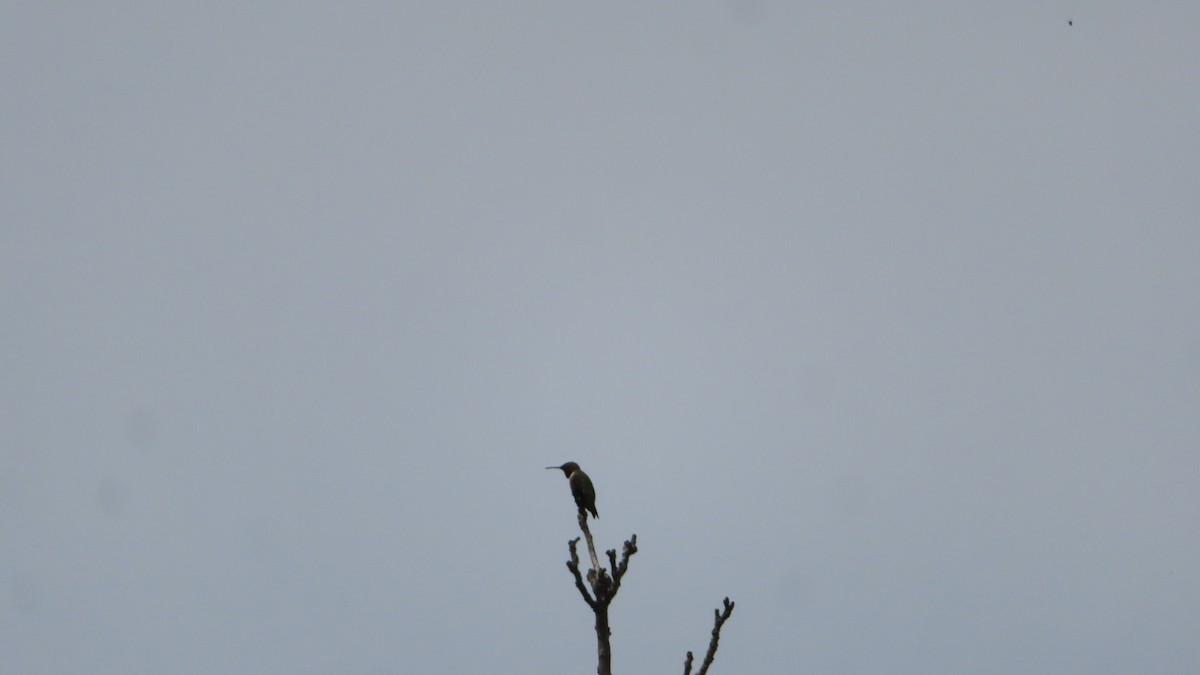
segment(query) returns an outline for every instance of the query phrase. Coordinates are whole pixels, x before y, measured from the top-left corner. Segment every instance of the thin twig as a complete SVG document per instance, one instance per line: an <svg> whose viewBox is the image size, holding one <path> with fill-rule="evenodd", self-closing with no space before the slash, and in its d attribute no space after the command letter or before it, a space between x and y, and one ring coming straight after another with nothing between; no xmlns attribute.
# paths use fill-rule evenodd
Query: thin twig
<svg viewBox="0 0 1200 675"><path fill-rule="evenodd" d="M613 565L613 585L612 594L615 596L620 586L623 577L627 571L630 557L637 553L637 537L635 533L624 544L620 564L616 562L614 549L608 552L610 560Z"/></svg>
<svg viewBox="0 0 1200 675"><path fill-rule="evenodd" d="M578 512L578 521L582 531L584 533L593 567L593 569L598 571L600 567L592 535L587 525L587 514L583 508L580 508Z"/></svg>
<svg viewBox="0 0 1200 675"><path fill-rule="evenodd" d="M587 604L595 610L596 603L588 592L580 573L579 566L579 558L577 552L577 544L580 538L575 538L569 542L570 559L566 564L574 577L576 586Z"/></svg>
<svg viewBox="0 0 1200 675"><path fill-rule="evenodd" d="M714 610L715 620L707 653L700 669L697 675L706 675L708 669L711 665L717 651L721 628L726 620L730 617L734 607L734 603L727 597L723 599L724 611Z"/></svg>

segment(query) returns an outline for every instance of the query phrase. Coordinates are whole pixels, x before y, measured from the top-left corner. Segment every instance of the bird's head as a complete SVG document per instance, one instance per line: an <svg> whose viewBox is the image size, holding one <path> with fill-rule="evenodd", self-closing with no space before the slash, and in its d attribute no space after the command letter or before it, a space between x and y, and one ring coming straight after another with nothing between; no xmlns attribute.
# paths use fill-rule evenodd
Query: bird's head
<svg viewBox="0 0 1200 675"><path fill-rule="evenodd" d="M557 469L563 471L565 476L569 478L573 472L579 470L579 465L574 462L567 462L559 466L554 466L546 467L546 469L551 470Z"/></svg>

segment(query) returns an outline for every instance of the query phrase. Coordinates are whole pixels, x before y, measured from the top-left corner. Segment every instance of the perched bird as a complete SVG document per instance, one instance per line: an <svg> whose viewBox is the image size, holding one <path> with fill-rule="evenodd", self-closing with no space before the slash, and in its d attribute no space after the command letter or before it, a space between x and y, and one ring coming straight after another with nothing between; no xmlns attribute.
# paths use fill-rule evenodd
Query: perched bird
<svg viewBox="0 0 1200 675"><path fill-rule="evenodd" d="M576 462L567 462L560 466L545 467L549 470L558 469L563 471L569 482L570 488L575 502L581 511L589 511L593 517L598 518L598 513L595 506L595 493L593 485L587 474L582 471Z"/></svg>

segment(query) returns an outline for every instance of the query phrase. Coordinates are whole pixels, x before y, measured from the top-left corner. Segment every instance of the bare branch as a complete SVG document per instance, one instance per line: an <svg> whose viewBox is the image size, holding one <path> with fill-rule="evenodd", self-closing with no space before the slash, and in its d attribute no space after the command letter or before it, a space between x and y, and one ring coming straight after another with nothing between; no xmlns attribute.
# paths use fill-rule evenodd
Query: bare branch
<svg viewBox="0 0 1200 675"><path fill-rule="evenodd" d="M597 605L588 592L586 587L580 574L579 565L579 558L577 552L577 545L579 537L569 541L570 560L566 564L573 575L575 580L576 586L587 604L594 609Z"/></svg>
<svg viewBox="0 0 1200 675"><path fill-rule="evenodd" d="M686 655L685 664L684 675L690 675L693 661L693 653L689 650Z"/></svg>
<svg viewBox="0 0 1200 675"><path fill-rule="evenodd" d="M581 506L578 511L578 522L585 536L589 551L593 569L598 571L600 567L592 535L587 525L587 514ZM589 572L589 578L592 576Z"/></svg>
<svg viewBox="0 0 1200 675"><path fill-rule="evenodd" d="M624 544L621 560L619 564L615 560L615 551L611 550L608 553L613 566L613 583L612 596L616 594L620 586L622 579L628 568L629 558L633 555L637 553L637 536L635 532Z"/></svg>
<svg viewBox="0 0 1200 675"><path fill-rule="evenodd" d="M721 628L725 622L730 616L733 610L735 604L727 597L723 599L724 611L714 610L715 619L710 642L707 653L699 671L697 675L706 675L708 669L711 665L717 651ZM691 660L689 651L689 665Z"/></svg>

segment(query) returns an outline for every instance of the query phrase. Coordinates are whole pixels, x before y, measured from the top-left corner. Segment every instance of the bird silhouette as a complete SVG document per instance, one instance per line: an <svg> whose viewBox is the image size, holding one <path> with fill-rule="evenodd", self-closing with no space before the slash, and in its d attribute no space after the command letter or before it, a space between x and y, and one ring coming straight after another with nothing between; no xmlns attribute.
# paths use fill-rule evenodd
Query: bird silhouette
<svg viewBox="0 0 1200 675"><path fill-rule="evenodd" d="M593 517L598 518L598 513L595 506L595 491L590 479L575 462L567 462L560 466L545 467L550 470L557 469L561 470L568 479L573 498L580 511L589 511Z"/></svg>

